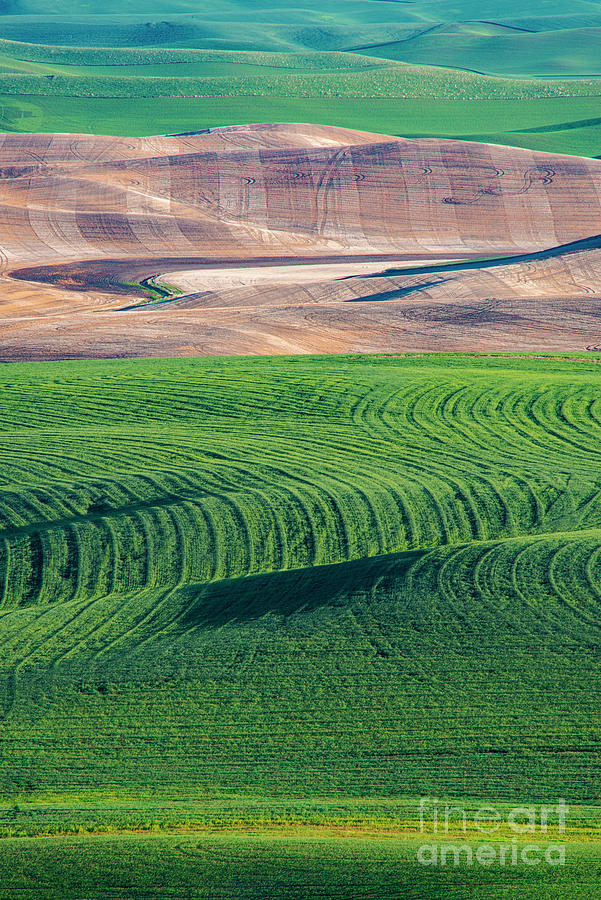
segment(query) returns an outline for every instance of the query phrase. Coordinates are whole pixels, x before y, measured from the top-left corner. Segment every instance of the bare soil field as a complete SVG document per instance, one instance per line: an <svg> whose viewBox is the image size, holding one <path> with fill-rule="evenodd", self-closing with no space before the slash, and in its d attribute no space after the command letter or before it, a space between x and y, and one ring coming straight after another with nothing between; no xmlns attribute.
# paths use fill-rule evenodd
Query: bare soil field
<svg viewBox="0 0 601 900"><path fill-rule="evenodd" d="M263 125L222 128L193 134L133 139L69 135L7 134L0 137L0 360L213 354L475 350L583 350L601 345L601 247L570 248L550 258L506 260L502 266L435 271L449 261L531 254L601 234L601 161L505 147L443 140L409 140L317 126ZM420 266L419 275L405 271L410 265Z"/></svg>

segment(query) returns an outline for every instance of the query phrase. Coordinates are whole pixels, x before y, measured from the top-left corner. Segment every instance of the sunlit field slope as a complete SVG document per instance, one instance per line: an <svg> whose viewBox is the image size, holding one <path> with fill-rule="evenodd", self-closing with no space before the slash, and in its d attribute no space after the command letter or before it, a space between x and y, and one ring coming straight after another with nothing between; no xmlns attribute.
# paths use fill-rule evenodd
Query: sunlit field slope
<svg viewBox="0 0 601 900"><path fill-rule="evenodd" d="M0 248L1 360L295 353L491 350L584 351L601 347L601 234L600 161L483 144L437 140L408 140L329 127L273 124L235 127L145 139L77 135L7 134L0 140Z"/></svg>

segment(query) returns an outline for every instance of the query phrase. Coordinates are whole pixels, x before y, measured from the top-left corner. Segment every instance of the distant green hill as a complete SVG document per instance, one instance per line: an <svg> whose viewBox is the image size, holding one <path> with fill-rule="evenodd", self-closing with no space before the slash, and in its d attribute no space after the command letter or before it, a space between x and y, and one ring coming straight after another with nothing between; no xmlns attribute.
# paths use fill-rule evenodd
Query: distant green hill
<svg viewBox="0 0 601 900"><path fill-rule="evenodd" d="M335 49L325 44L364 43L369 39L392 40L394 33L417 31L447 23L499 23L519 29L545 31L557 28L580 28L601 24L601 6L597 0L536 0L527 7L513 0L500 6L493 0L439 0L435 3L424 0L408 3L378 0L305 0L301 6L277 0L218 0L202 11L194 0L132 0L125 9L117 0L82 2L78 0L15 0L3 4L3 31L20 35L16 38L41 43L107 44L106 36L113 35L112 46L172 44L173 39L189 46L209 46L198 41L220 41L220 48L238 49L240 41L249 49L283 49L282 43L292 44L298 49Z"/></svg>
<svg viewBox="0 0 601 900"><path fill-rule="evenodd" d="M599 49L601 42L601 27L564 29L535 32L505 26L472 23L464 26L441 26L401 40L363 48L359 52L415 64L431 64L435 60L437 65L492 74L525 77L566 76L601 75L601 60Z"/></svg>
<svg viewBox="0 0 601 900"><path fill-rule="evenodd" d="M0 19L0 128L7 131L60 131L144 135L264 121L290 121L336 125L408 136L445 136L589 156L601 156L599 38L601 34L601 3L587 0L569 5L543 0L525 10L523 5L466 2L410 3L358 0L311 1L301 7L272 2L215 2L208 17L189 1L130 5L124 15L121 4L56 2L49 7L35 2L6 4ZM507 76L496 81L477 73Z"/></svg>
<svg viewBox="0 0 601 900"><path fill-rule="evenodd" d="M407 136L446 136L589 156L601 155L601 118L598 113L601 84L596 78L568 80L526 80L493 78L459 70L409 65L356 53L328 52L276 53L213 50L59 47L0 40L0 126L9 131L52 131L142 135L202 129L221 125L277 121L289 121L336 125Z"/></svg>

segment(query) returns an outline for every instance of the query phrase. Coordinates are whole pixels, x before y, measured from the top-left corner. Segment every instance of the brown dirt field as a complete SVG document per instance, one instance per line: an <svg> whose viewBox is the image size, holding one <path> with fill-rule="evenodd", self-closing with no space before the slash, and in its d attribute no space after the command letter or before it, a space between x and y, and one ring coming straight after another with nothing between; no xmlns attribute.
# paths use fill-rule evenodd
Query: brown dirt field
<svg viewBox="0 0 601 900"><path fill-rule="evenodd" d="M601 161L447 140L407 140L334 128L294 125L263 125L223 128L196 134L137 139L87 136L6 134L0 137L0 360L247 353L461 351L574 351L601 346L601 249L574 250L552 258L510 263L496 268L398 275L384 272L392 266L538 251L601 234ZM123 285L149 278L181 286L183 296L161 303L148 303L143 291Z"/></svg>

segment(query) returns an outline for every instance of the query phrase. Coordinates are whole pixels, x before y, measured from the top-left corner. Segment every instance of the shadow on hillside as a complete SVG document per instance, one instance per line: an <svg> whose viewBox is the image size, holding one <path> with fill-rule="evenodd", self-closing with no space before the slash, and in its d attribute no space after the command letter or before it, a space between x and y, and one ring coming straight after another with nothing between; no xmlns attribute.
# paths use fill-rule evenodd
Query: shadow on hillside
<svg viewBox="0 0 601 900"><path fill-rule="evenodd" d="M432 287L438 286L447 282L452 279L446 278L444 279L434 280L418 284L398 288L386 291L363 295L358 297L345 300L346 303L377 302L383 302L401 299L406 296L417 293Z"/></svg>
<svg viewBox="0 0 601 900"><path fill-rule="evenodd" d="M258 619L270 613L280 616L289 616L302 611L307 612L322 606L334 606L347 601L350 596L370 595L376 588L384 589L402 581L410 567L427 551L417 550L372 557L348 562L254 575L202 585L191 585L179 589L176 596L178 603L187 608L179 620L182 630L205 626L218 626L233 622L244 622Z"/></svg>

